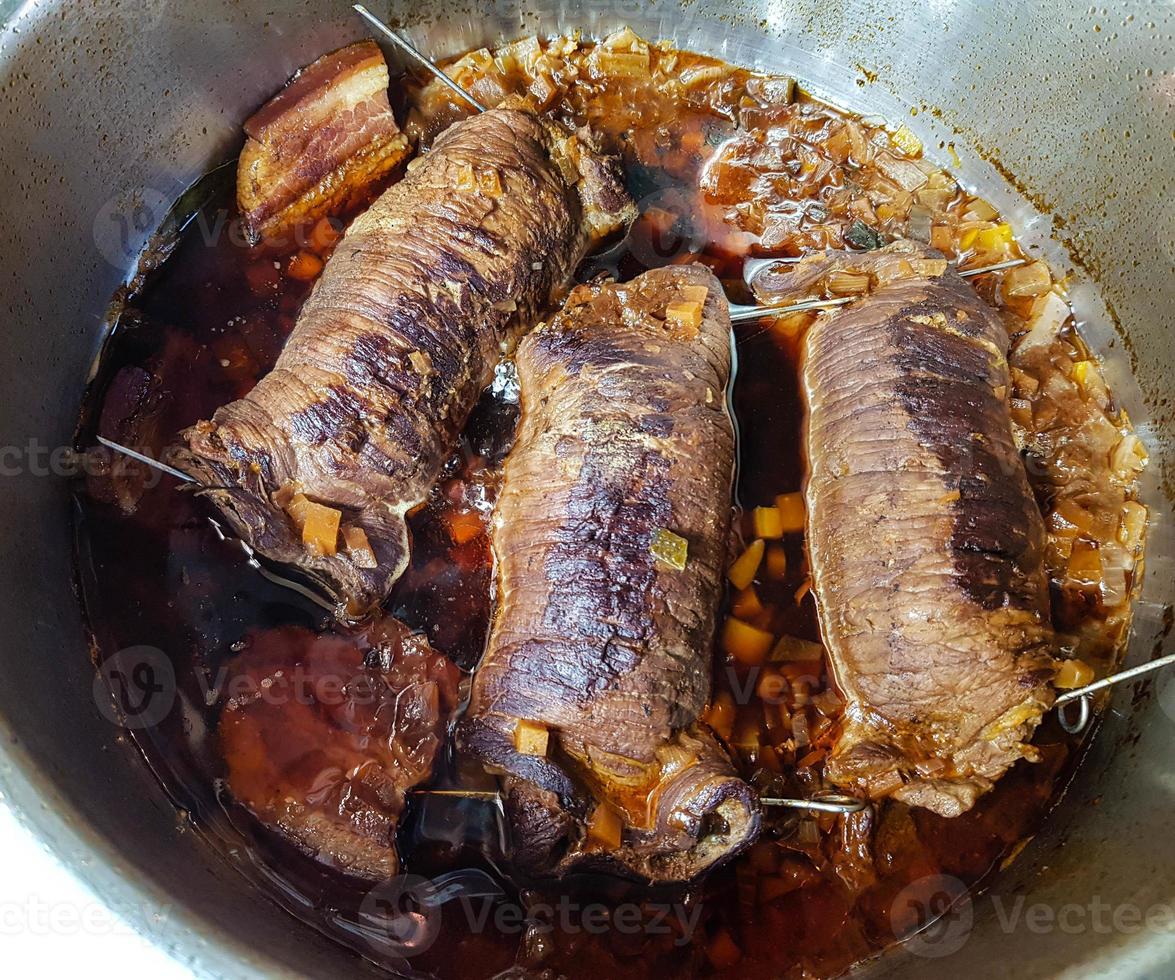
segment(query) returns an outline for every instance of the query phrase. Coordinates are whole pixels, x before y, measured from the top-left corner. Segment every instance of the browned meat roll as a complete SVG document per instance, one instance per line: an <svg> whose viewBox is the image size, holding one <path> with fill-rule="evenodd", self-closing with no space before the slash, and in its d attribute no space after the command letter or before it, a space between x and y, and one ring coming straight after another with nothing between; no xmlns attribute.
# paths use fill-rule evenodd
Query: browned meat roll
<svg viewBox="0 0 1175 980"><path fill-rule="evenodd" d="M1012 435L1008 403L1008 335L998 315L934 252L905 242L874 253L815 258L763 282L761 298L774 302L827 288L868 293L859 301L816 322L805 339L803 383L808 405L807 545L822 630L839 686L847 699L843 729L826 772L834 782L952 816L967 810L1017 759L1036 757L1027 741L1052 700L1049 597L1042 562L1046 534Z"/></svg>
<svg viewBox="0 0 1175 980"><path fill-rule="evenodd" d="M578 139L526 112L498 108L456 124L351 226L316 285L274 369L248 394L186 431L171 461L211 488L203 492L221 509L235 532L271 559L297 566L357 612L383 599L406 566L409 552L404 514L425 496L501 355L565 283L591 240L626 222L634 209L611 167Z"/></svg>
<svg viewBox="0 0 1175 980"><path fill-rule="evenodd" d="M734 440L725 397L731 369L729 316L720 283L702 266L656 269L627 284L577 288L562 313L522 341L516 356L523 408L516 443L507 459L493 525L498 604L461 733L462 744L507 776L507 799L516 861L531 871L560 871L600 862L655 880L685 880L734 853L754 837L759 821L756 799L711 735L696 724L709 696L711 653L731 516Z"/></svg>

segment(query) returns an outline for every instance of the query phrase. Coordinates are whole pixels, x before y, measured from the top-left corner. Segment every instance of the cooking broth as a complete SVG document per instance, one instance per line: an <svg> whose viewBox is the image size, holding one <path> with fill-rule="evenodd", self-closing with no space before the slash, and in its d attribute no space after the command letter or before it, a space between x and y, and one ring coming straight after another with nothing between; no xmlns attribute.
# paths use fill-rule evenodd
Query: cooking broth
<svg viewBox="0 0 1175 980"><path fill-rule="evenodd" d="M917 927L945 875L977 885L1039 828L1081 752L1051 719L1037 731L1038 763L1020 762L969 812L953 820L891 802L849 818L770 814L762 838L748 852L689 888L650 888L591 874L556 882L520 880L504 857L496 807L482 800L417 795L400 825L400 852L406 873L449 883L458 897L426 915L411 941L386 933L373 909L373 886L312 859L231 798L215 731L225 704L224 668L265 631L296 627L299 645L329 633L367 652L372 627L345 628L304 597L262 577L209 524L210 509L171 480L98 454L95 474L76 497L79 576L99 658L141 643L163 650L177 677L178 709L133 735L172 797L223 856L304 921L380 965L440 976L491 977L513 966L572 977L835 975ZM732 300L747 301L742 272L747 257L798 255L817 248L870 248L893 236L921 237L967 268L1021 256L1011 230L993 209L926 160L909 130L888 131L810 98L784 78L770 78L620 33L596 46L568 37L471 52L452 67L458 80L486 104L520 93L564 123L589 126L619 156L642 214L613 270L621 279L672 262L704 261L722 278ZM293 249L249 248L234 229L231 188L223 184L193 222L171 256L126 300L88 398L79 444L100 434L159 456L180 430L244 394L272 365L347 214L300 234ZM1052 272L1034 261L1020 270L980 277L975 285L1006 317L1012 335L1046 331L1044 340L1013 352L1013 418L1050 531L1048 565L1064 659L1107 673L1124 632L1141 537L1133 485L1144 456L1093 360L1054 303ZM715 694L705 720L730 744L743 775L770 796L810 795L823 788L822 761L834 738L840 705L822 654L800 532L768 538L752 586L728 590L722 612L789 643L782 659L757 658L719 637L714 652ZM435 490L411 517L412 559L385 609L430 640L466 677L481 657L493 602L488 520L517 417L516 394L506 371L481 400ZM805 470L798 364L804 331L817 315L805 312L736 328L740 367L732 396L739 427L739 553L757 535L752 510L800 490ZM407 129L424 145L464 111L440 86L401 79ZM448 752L429 785L487 790L493 783Z"/></svg>

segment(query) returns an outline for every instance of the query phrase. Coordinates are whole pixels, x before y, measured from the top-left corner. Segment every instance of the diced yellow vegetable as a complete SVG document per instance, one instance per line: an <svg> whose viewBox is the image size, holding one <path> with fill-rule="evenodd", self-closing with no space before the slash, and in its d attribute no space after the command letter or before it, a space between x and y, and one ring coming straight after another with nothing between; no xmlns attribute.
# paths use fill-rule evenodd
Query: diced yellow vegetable
<svg viewBox="0 0 1175 980"><path fill-rule="evenodd" d="M978 232L975 243L978 248L987 251L997 251L1013 241L1012 227L1006 223L1002 223L990 228L984 229Z"/></svg>
<svg viewBox="0 0 1175 980"><path fill-rule="evenodd" d="M750 544L728 569L728 578L737 589L744 589L753 582L763 557L766 543L761 539L757 539Z"/></svg>
<svg viewBox="0 0 1175 980"><path fill-rule="evenodd" d="M346 550L356 565L363 568L375 568L379 565L364 529L356 526L344 527L342 533Z"/></svg>
<svg viewBox="0 0 1175 980"><path fill-rule="evenodd" d="M608 804L600 803L592 812L587 825L587 835L590 840L603 847L612 850L619 848L622 841L623 821L619 813Z"/></svg>
<svg viewBox="0 0 1175 980"><path fill-rule="evenodd" d="M753 585L739 591L732 604L731 609L735 616L745 621L753 619L764 611L764 607Z"/></svg>
<svg viewBox="0 0 1175 980"><path fill-rule="evenodd" d="M802 885L796 877L782 877L774 875L760 877L758 881L758 899L761 904L766 904L777 898L795 891Z"/></svg>
<svg viewBox="0 0 1175 980"><path fill-rule="evenodd" d="M748 666L754 666L763 663L774 642L773 634L744 622L734 617L728 617L723 627L722 640L723 649L736 660Z"/></svg>
<svg viewBox="0 0 1175 980"><path fill-rule="evenodd" d="M549 732L544 724L520 719L516 725L513 736L515 748L520 754L534 756L547 756L549 740Z"/></svg>
<svg viewBox="0 0 1175 980"><path fill-rule="evenodd" d="M733 697L729 691L722 690L716 694L703 716L705 723L717 734L724 739L729 740L732 734L734 722L737 712Z"/></svg>
<svg viewBox="0 0 1175 980"><path fill-rule="evenodd" d="M341 511L312 501L300 492L293 496L286 509L301 532L303 544L310 554L325 556L334 556L337 551L337 543L341 518Z"/></svg>
<svg viewBox="0 0 1175 980"><path fill-rule="evenodd" d="M979 233L979 229L975 228L968 228L961 230L959 237L959 249L963 251L970 249L975 242Z"/></svg>
<svg viewBox="0 0 1175 980"><path fill-rule="evenodd" d="M650 551L654 558L676 570L680 571L685 569L688 556L688 540L664 528L659 528L654 532L650 545Z"/></svg>
<svg viewBox="0 0 1175 980"><path fill-rule="evenodd" d="M759 538L768 539L776 539L781 538L784 532L782 516L777 507L770 506L766 507L755 507L752 512L752 521L754 532Z"/></svg>
<svg viewBox="0 0 1175 980"><path fill-rule="evenodd" d="M1059 665L1054 681L1054 686L1062 690L1071 690L1086 686L1094 680L1094 671L1091 666L1080 660L1065 660Z"/></svg>
<svg viewBox="0 0 1175 980"><path fill-rule="evenodd" d="M703 305L708 297L709 293L709 288L701 285L688 285L682 288L681 293L682 299L687 302Z"/></svg>
<svg viewBox="0 0 1175 980"><path fill-rule="evenodd" d="M919 157L923 151L923 145L920 139L907 127L903 125L891 135L892 142L904 153L912 157Z"/></svg>
<svg viewBox="0 0 1175 980"><path fill-rule="evenodd" d="M786 494L781 494L776 497L776 507L780 513L782 525L782 529L785 533L803 531L805 519L805 508L803 495L800 491Z"/></svg>
<svg viewBox="0 0 1175 980"><path fill-rule="evenodd" d="M786 577L787 571L787 558L785 549L779 543L772 543L766 547L765 559L767 575L773 579L782 579Z"/></svg>

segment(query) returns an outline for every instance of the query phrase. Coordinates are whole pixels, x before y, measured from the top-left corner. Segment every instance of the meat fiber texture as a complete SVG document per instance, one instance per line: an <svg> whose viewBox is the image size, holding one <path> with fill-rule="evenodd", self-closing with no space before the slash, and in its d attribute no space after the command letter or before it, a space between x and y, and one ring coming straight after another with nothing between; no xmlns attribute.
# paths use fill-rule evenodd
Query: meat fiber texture
<svg viewBox="0 0 1175 980"><path fill-rule="evenodd" d="M246 396L185 431L170 461L200 481L235 533L268 558L297 567L355 615L384 600L409 558L405 513L425 498L500 358L562 288L593 238L624 225L634 211L612 167L576 138L526 112L497 108L456 124L350 227L325 268L274 367ZM342 512L342 530L361 528L371 548L323 554L305 546L298 527L282 507L295 492Z"/></svg>
<svg viewBox="0 0 1175 980"><path fill-rule="evenodd" d="M902 241L876 253L818 256L760 285L760 298L774 303L816 293L835 269L869 273L871 290L857 302L816 322L804 340L803 384L808 408L807 546L822 631L839 687L847 700L842 729L825 771L831 781L876 797L890 796L950 817L965 812L1016 760L1036 757L1028 739L1053 700L1049 594L1043 567L1045 528L1012 436L1008 402L1008 334L996 313L932 251Z"/></svg>
<svg viewBox="0 0 1175 980"><path fill-rule="evenodd" d="M724 750L696 722L709 697L712 647L731 517L735 437L725 398L731 370L730 321L721 285L704 266L682 266L651 271L626 284L578 288L561 314L520 343L517 360L523 410L515 446L507 459L491 532L497 564L497 605L485 656L478 669L460 741L495 770L509 774L507 808L513 826L515 860L532 871L562 871L599 863L654 880L686 880L740 850L757 832L759 817L754 795L737 776ZM603 805L618 813L625 827L619 847L606 847L584 832L596 807ZM654 556L652 545L666 531L687 541L688 554L681 569ZM547 729L548 749L543 755L519 752L514 733L520 721ZM669 304L703 294L699 324L665 318Z"/></svg>

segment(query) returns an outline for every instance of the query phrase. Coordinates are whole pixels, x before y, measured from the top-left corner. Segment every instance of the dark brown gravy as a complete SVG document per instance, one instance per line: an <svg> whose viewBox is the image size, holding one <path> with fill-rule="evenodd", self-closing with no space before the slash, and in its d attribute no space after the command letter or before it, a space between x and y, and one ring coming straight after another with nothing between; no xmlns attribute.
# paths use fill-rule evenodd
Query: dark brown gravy
<svg viewBox="0 0 1175 980"><path fill-rule="evenodd" d="M804 825L793 816L773 815L760 845L689 890L649 890L612 879L582 878L552 884L514 880L499 854L498 831L491 805L433 797L412 804L399 832L403 860L408 873L431 878L464 867L485 869L502 888L499 900L455 900L442 906L441 939L408 960L412 970L445 977L490 977L516 964L569 977L835 975L916 925L908 909L928 906L936 875L955 876L970 885L982 881L1025 838L1033 834L1061 791L1079 747L1048 721L1036 737L1043 761L1019 764L971 812L952 820L886 803L868 825L857 819L846 830L835 817ZM392 968L388 943L364 937L363 912L372 886L320 865L264 827L226 794L215 734L221 702L211 687L248 632L289 625L337 631L326 612L250 570L233 544L216 540L206 520L210 511L168 477L142 488L144 472L134 467L77 491L76 514L81 596L101 657L138 643L160 647L175 666L180 704L159 725L134 734L149 763L193 823L227 859L290 911L362 955ZM227 190L192 224L172 257L132 296L110 341L87 407L79 445L102 434L157 454L180 429L240 395L271 367L310 285L284 275L288 257L252 250L233 240L226 225L212 227L211 216L233 213ZM508 397L486 393L430 500L412 518L413 556L387 610L421 631L464 672L480 658L490 613L491 557L484 522L494 502L495 468L509 447L517 410ZM744 251L707 220L666 223L663 214L714 215L697 188L702 165L734 133L734 123L713 110L652 108L643 128L632 119L608 135L621 151L646 215L618 269L624 278L658 264L696 256L729 281L732 299L738 299ZM765 331L761 326L739 328L740 367L733 402L740 422L739 501L748 506L800 488L803 408L797 382L798 331ZM760 598L776 607L776 630L818 641L812 599L804 596L803 542L797 534L784 539L788 573L760 585ZM758 752L740 749L747 775L775 791L804 794L819 786L819 765L779 766L779 773ZM787 665L793 690L815 697L828 686L824 664ZM718 691L747 683L749 670L715 655ZM456 759L447 758L433 783L450 786L470 777ZM925 889L927 902L894 902L904 888ZM668 149L655 167L641 146L656 143ZM763 745L773 741L767 716L758 714ZM528 928L518 907L532 909Z"/></svg>

